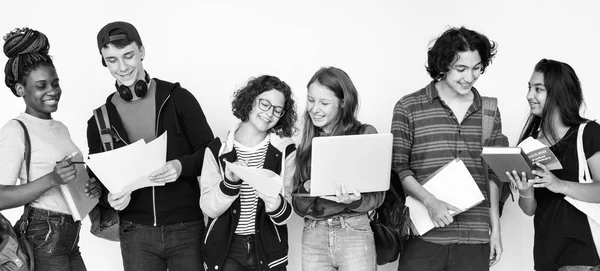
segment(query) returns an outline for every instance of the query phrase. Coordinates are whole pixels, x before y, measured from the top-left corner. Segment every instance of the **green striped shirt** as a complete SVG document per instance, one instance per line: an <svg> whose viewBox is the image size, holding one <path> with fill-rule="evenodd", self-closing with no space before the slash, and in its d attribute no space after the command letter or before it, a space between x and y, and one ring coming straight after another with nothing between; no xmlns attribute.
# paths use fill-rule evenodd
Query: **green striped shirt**
<svg viewBox="0 0 600 271"><path fill-rule="evenodd" d="M481 97L477 90L473 87L474 97L473 102L461 123L458 122L452 111L440 98L433 81L423 89L405 96L396 103L394 110L391 130L394 136L392 166L402 180L409 176L413 176L420 183L436 170L457 157L461 158L476 182L485 198L482 203L454 217L454 222L447 226L433 229L420 237L424 240L438 244L480 244L489 242L490 222L489 208L490 208L488 184L485 180L481 155L482 122ZM489 146L502 146L507 145L506 139L502 134L500 114L497 110ZM498 177L490 171L490 179L498 183Z"/></svg>

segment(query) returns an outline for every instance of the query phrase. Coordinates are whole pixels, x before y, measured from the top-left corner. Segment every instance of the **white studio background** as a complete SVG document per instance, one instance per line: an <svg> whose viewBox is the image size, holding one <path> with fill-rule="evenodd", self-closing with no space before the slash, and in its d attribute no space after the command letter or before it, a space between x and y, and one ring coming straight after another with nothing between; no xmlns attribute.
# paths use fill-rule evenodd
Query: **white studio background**
<svg viewBox="0 0 600 271"><path fill-rule="evenodd" d="M429 42L451 26L465 26L481 32L499 44L497 56L476 85L482 94L499 97L504 131L513 146L528 112L528 106L525 98L528 81L534 66L542 58L550 58L569 63L580 77L588 107L584 115L595 120L600 114L595 103L600 97L593 81L597 71L595 67L600 60L595 48L600 41L598 32L600 1L515 1L370 1L166 1L5 1L0 18L0 35L16 27L27 26L43 32L48 36L63 91L60 108L53 116L67 125L75 142L83 153L87 154L86 123L95 108L104 103L106 96L114 91L114 80L101 64L96 42L96 33L106 23L117 20L129 21L137 27L146 49L145 67L151 76L180 83L194 94L200 103L215 134L222 135L236 121L231 113L230 102L233 91L252 77L267 73L278 76L293 88L300 114L305 108L306 84L314 72L322 66L336 66L346 71L355 83L361 97L360 120L375 125L380 132L389 132L393 107L398 99L425 86L430 80L424 68ZM501 219L504 251L501 262L491 270L532 270L533 220L522 213L516 203L509 202ZM89 220L85 219L82 226L80 246L88 271L122 270L119 245L93 237L89 232ZM24 111L25 106L21 99L15 98L7 87L0 94L0 125ZM290 224L289 270L300 270L301 220L296 215ZM21 212L20 208L2 212L15 221ZM378 270L396 270L396 263L381 266ZM6 57L2 53L0 63L6 63Z"/></svg>

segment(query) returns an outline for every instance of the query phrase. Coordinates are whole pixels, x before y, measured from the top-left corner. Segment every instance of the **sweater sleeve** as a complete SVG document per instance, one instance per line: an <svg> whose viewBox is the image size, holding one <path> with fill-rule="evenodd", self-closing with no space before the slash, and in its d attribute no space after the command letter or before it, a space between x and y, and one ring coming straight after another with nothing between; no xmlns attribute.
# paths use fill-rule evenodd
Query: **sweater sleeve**
<svg viewBox="0 0 600 271"><path fill-rule="evenodd" d="M202 168L205 149L214 137L213 133L206 119L202 109L199 103L193 95L187 90L182 88L178 88L173 93L173 98L177 106L178 113L181 118L183 129L189 144L192 146L192 153L178 158L177 159L181 162L182 168L181 176L198 176Z"/></svg>

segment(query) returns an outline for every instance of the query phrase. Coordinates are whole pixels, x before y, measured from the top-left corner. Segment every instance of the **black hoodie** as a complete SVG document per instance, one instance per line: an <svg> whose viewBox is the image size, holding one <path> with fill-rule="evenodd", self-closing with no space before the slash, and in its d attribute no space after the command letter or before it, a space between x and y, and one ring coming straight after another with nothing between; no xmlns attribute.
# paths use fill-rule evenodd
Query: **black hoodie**
<svg viewBox="0 0 600 271"><path fill-rule="evenodd" d="M181 176L174 182L168 183L164 186L148 187L134 191L131 196L131 200L126 208L119 212L120 219L140 224L153 226L168 225L188 221L203 220L203 215L199 205L200 190L197 178L201 172L205 149L214 137L212 131L196 98L188 91L179 85L164 81L155 78L156 85L156 122L155 127L157 137L167 130L167 161L177 159L181 162L182 168ZM113 93L107 98L106 103L110 125L114 132L113 141L115 149L130 143L121 119L116 108L111 102ZM102 144L94 115L88 120L87 135L89 154L103 152ZM107 190L103 187L103 200L106 204Z"/></svg>

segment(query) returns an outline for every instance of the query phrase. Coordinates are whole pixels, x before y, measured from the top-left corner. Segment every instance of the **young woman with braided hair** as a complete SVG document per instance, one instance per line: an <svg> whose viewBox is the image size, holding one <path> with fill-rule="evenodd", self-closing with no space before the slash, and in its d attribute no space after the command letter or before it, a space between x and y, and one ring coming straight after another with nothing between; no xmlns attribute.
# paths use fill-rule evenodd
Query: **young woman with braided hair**
<svg viewBox="0 0 600 271"><path fill-rule="evenodd" d="M27 28L18 28L5 35L4 53L8 58L5 68L5 83L15 96L23 98L26 106L25 111L5 124L0 130L0 206L0 210L29 205L26 236L30 238L34 246L35 271L56 270L86 270L78 245L81 222L74 220L60 191L60 186L76 179L76 170L71 160L74 152L80 152L73 142L66 126L59 121L52 119L51 114L57 110L62 91L59 84L59 80L52 59L48 54L50 45L46 36L41 32ZM27 129L31 141L30 158L30 168L27 169L25 155L25 134L18 121L22 122ZM101 192L100 187L95 179L90 179L87 184L86 195L90 197L99 197Z"/></svg>

